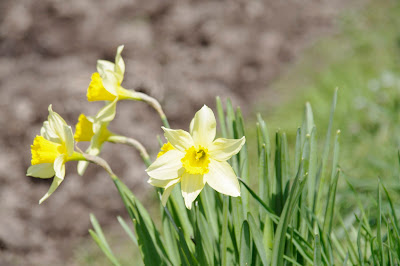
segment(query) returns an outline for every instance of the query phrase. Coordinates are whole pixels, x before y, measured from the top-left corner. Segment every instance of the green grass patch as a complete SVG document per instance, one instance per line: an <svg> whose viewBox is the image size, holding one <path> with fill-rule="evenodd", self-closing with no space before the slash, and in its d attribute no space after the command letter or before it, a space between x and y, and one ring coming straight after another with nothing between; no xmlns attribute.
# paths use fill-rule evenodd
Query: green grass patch
<svg viewBox="0 0 400 266"><path fill-rule="evenodd" d="M355 181L358 188L375 190L379 175L390 188L399 188L397 160L397 152L400 142L400 1L373 1L361 9L345 12L339 20L339 32L319 41L306 51L303 57L281 78L272 86L273 94L284 100L277 106L272 108L264 103L257 105L255 110L262 113L270 128L274 130L280 128L289 133L289 141L294 142L297 123L301 120L304 103L309 101L312 105L316 122L319 126L317 134L323 136L328 125L329 108L334 89L339 88L337 107L334 122L334 128L341 128L342 134L341 167L345 175L359 178Z"/></svg>

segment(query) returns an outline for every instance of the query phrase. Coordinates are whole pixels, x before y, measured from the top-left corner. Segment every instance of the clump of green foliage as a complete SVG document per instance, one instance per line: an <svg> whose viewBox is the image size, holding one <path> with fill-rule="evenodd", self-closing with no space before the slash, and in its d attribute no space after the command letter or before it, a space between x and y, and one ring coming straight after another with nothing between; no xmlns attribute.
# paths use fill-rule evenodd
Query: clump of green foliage
<svg viewBox="0 0 400 266"><path fill-rule="evenodd" d="M257 171L251 171L247 147L231 159L231 163L241 182L242 197L235 198L222 195L207 187L202 191L192 210L186 209L178 188L174 190L166 207L162 208L162 228L157 228L148 212L130 190L116 176L112 177L133 223L134 231L123 219L117 218L127 234L139 249L145 265L283 265L289 263L296 265L331 265L351 263L361 265L366 263L374 265L397 265L400 261L400 242L398 221L395 208L384 185L380 182L376 190L376 211L372 212L366 211L351 183L347 183L359 208L350 216L344 218L336 209L337 186L341 173L339 165L339 148L340 130L332 135L332 125L337 96L335 92L332 104L328 128L323 149L319 149L311 104L306 104L302 126L297 130L294 151L294 160L290 159L287 137L283 131L277 131L274 146L270 140L266 123L259 115L256 124L257 138L247 140L257 142ZM234 110L229 100L224 111L221 101L216 99L222 137L239 138L245 135L244 124L240 109ZM92 214L91 218L94 230L89 232L99 246L114 265L120 265L107 242L96 219ZM254 191L248 184L257 182L258 192ZM383 195L388 203L387 209L383 202ZM332 148L329 143L334 139Z"/></svg>

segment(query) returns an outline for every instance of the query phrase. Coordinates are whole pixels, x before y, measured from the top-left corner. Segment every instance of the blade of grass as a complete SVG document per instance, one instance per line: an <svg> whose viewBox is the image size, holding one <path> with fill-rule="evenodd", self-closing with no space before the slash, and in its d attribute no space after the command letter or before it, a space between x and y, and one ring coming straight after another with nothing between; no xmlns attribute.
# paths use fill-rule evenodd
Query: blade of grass
<svg viewBox="0 0 400 266"><path fill-rule="evenodd" d="M265 266L269 265L265 251L262 238L262 233L256 223L250 212L247 214L247 218L252 236L259 256L261 260L263 265Z"/></svg>
<svg viewBox="0 0 400 266"><path fill-rule="evenodd" d="M240 243L240 263L238 263L242 266L252 265L251 262L252 257L251 254L251 239L249 226L248 221L244 220L242 225Z"/></svg>
<svg viewBox="0 0 400 266"><path fill-rule="evenodd" d="M314 265L322 265L321 255L321 251L320 238L318 234L315 235L314 246Z"/></svg>

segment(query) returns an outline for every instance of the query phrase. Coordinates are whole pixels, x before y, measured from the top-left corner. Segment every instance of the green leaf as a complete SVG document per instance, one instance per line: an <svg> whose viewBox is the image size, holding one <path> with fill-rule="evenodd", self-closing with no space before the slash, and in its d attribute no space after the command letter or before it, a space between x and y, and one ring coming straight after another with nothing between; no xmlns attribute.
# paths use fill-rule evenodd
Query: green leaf
<svg viewBox="0 0 400 266"><path fill-rule="evenodd" d="M92 237L96 243L107 257L113 264L113 265L118 266L120 265L118 261L114 255L108 243L107 242L102 230L96 218L93 214L90 214L90 220L95 231L94 231L90 229L89 232Z"/></svg>
<svg viewBox="0 0 400 266"><path fill-rule="evenodd" d="M250 212L247 215L247 219L249 224L250 230L254 240L255 246L257 250L259 256L261 260L263 265L265 266L269 265L265 251L264 244L263 246L262 234L261 230L260 230Z"/></svg>
<svg viewBox="0 0 400 266"><path fill-rule="evenodd" d="M123 228L126 233L135 245L138 246L137 240L136 237L129 227L123 219L122 217L118 216L117 219Z"/></svg>
<svg viewBox="0 0 400 266"><path fill-rule="evenodd" d="M386 255L384 252L383 240L382 235L381 227L382 219L382 203L380 190L380 186L381 182L379 178L379 183L377 191L378 206L377 211L378 209L377 226L377 237L378 245L380 256L381 261L380 262L381 265L386 265L385 259Z"/></svg>
<svg viewBox="0 0 400 266"><path fill-rule="evenodd" d="M334 179L331 185L330 185L327 203L326 207L324 223L323 228L323 234L327 236L331 236L333 218L334 216L334 212L336 193L337 185L340 173L340 170L338 170Z"/></svg>
<svg viewBox="0 0 400 266"><path fill-rule="evenodd" d="M321 249L320 238L318 234L315 235L314 246L314 265L322 265L321 256Z"/></svg>
<svg viewBox="0 0 400 266"><path fill-rule="evenodd" d="M272 257L272 265L283 265L283 258L286 240L286 234L287 228L292 218L294 211L303 189L305 182L306 178L300 180L300 173L302 172L303 164L301 164L300 168L297 174L293 184L287 200L284 207L275 233L273 250Z"/></svg>
<svg viewBox="0 0 400 266"><path fill-rule="evenodd" d="M223 221L221 227L222 225L222 233L220 241L221 241L221 251L220 249L221 255L221 264L222 266L226 266L228 265L227 258L228 238L228 215L229 201L228 196L223 196Z"/></svg>
<svg viewBox="0 0 400 266"><path fill-rule="evenodd" d="M222 136L224 138L228 138L227 133L224 116L224 111L223 106L221 100L219 96L218 97L217 95L216 100L217 113L220 127Z"/></svg>
<svg viewBox="0 0 400 266"><path fill-rule="evenodd" d="M251 239L248 221L244 220L242 225L240 243L240 264L241 266L245 266L252 265L251 248Z"/></svg>

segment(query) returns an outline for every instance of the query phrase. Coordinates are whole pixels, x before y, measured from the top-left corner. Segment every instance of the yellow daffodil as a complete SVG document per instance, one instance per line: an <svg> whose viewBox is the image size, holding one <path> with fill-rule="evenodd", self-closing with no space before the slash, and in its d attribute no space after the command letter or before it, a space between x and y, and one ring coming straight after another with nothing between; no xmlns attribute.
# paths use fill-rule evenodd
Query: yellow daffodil
<svg viewBox="0 0 400 266"><path fill-rule="evenodd" d="M240 196L240 187L237 177L232 168L227 161L234 155L238 153L245 142L245 137L238 139L231 139L219 138L214 140L216 133L216 122L215 117L211 109L204 105L195 115L190 127L190 133L183 130L173 130L162 127L168 142L162 149L159 156L153 164L146 170L151 179L147 182L154 186L165 188L161 199L164 206L174 186L181 181L181 191L187 208L191 209L192 204L206 183L218 192L235 197Z"/></svg>
<svg viewBox="0 0 400 266"><path fill-rule="evenodd" d="M115 59L115 63L110 62L105 60L98 60L97 65L97 72L93 73L91 78L91 82L89 86L87 91L87 95L88 101L112 101L116 99L116 98L120 100L127 99L131 99L138 100L136 92L131 90L127 90L121 86L124 76L125 69L125 65L124 61L121 56L122 51L124 47L123 45L118 47Z"/></svg>
<svg viewBox="0 0 400 266"><path fill-rule="evenodd" d="M27 171L27 175L40 178L50 178L54 176L53 181L47 193L40 199L39 204L45 200L56 190L63 180L65 175L65 163L69 161L78 160L85 160L82 154L74 151L74 141L71 127L67 125L63 118L60 115L53 111L51 105L48 107L49 113L48 120L44 122L40 136L36 136L31 147L32 156L31 165Z"/></svg>
<svg viewBox="0 0 400 266"><path fill-rule="evenodd" d="M90 141L90 145L86 152L88 154L97 156L100 152L103 145L111 136L115 136L107 128L110 121L114 119L116 111L116 105L117 99L103 107L95 117L86 116L83 114L80 115L77 123L74 137L75 141L79 142L84 141ZM83 175L89 163L87 160L78 162L77 170L80 175Z"/></svg>

